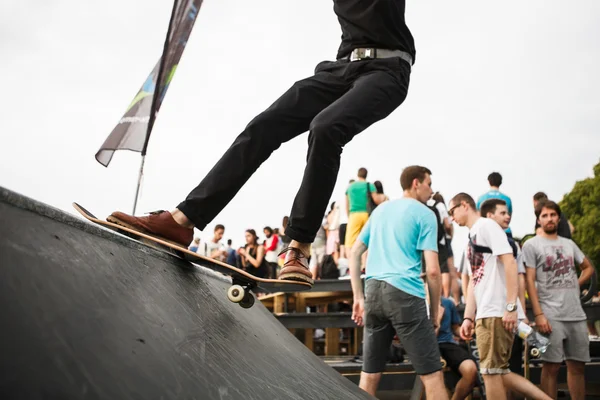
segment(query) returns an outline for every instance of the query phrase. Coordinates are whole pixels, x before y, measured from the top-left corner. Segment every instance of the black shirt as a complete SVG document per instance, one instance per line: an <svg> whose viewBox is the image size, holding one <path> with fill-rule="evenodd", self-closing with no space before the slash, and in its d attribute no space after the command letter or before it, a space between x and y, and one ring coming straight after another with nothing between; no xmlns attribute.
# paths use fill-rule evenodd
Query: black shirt
<svg viewBox="0 0 600 400"><path fill-rule="evenodd" d="M379 48L393 50L401 50L411 54L414 63L415 57L415 49L413 37L405 22L405 0L334 0L334 9L342 29L342 42L338 51L337 59L348 56L350 52L356 48Z"/></svg>

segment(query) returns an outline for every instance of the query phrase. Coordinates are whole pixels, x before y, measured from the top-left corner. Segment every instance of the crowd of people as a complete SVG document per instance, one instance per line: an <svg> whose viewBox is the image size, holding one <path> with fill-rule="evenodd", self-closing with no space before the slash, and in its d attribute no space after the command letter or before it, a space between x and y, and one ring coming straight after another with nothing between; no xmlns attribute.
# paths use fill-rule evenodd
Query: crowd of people
<svg viewBox="0 0 600 400"><path fill-rule="evenodd" d="M453 398L465 398L476 383L477 368L483 378L488 398L503 399L518 395L536 399L556 398L558 372L562 362L566 362L570 396L574 399L585 398L585 363L590 361L588 324L580 299L580 285L592 278L594 271L590 262L571 239L573 228L562 214L559 206L542 193L534 194L536 234L527 240L516 242L510 229L512 209L510 198L499 190L502 180L500 173L492 173L488 178L491 189L477 200L465 192L453 196L446 208L441 197L434 198L431 188L431 171L424 167L410 166L402 172L401 183L404 193L402 198L380 205L370 216L351 252L350 269L354 295L353 316L356 323L365 326L364 363L360 386L371 394L375 393L385 362L385 349L394 334L398 335L416 371L423 381L428 397L447 398L440 366L440 356L462 377L454 389ZM542 371L540 388L510 370L513 362L521 363L522 348L515 343L515 334L530 324L549 338L550 345L541 356ZM447 246L453 234L448 220L469 229L469 240L456 272L448 261L453 257ZM460 341L470 341L475 333L479 354L479 367ZM364 293L361 284L362 258L367 251ZM463 320L457 315L456 305L461 301L465 303ZM529 322L525 313L526 301L532 308L534 320Z"/></svg>
<svg viewBox="0 0 600 400"><path fill-rule="evenodd" d="M401 180L404 195L401 199L390 200L379 181L369 183L367 169L359 168L356 178L350 180L342 199L332 202L312 243L309 264L313 279L351 277L355 295L353 319L360 325L365 325L364 362L361 387L374 395L392 338L398 337L429 392L441 394L444 385L440 370L440 356L461 378L454 389L454 399L465 398L476 384L478 368L481 373L490 398L504 398L500 393L518 393L537 400L556 396L556 378L561 362L566 359L569 388L573 399L583 398L585 391L584 366L589 360L589 336L595 328L586 322L586 316L580 304L580 284L591 278L593 267L571 238L574 227L562 213L558 205L541 192L533 194L535 213L535 236L525 241L513 238L511 230L512 200L500 190L502 176L495 171L488 176L489 190L476 200L466 193L456 194L447 205L442 195L431 190L431 173L427 168L414 166L404 169ZM285 233L288 220L285 216L279 228L263 227L264 240L260 241L254 229L245 231L245 245L234 250L229 239L226 246L221 244L225 227L216 224L212 240L202 243L196 238L189 248L203 255L234 265L260 277L276 278L283 263L281 252L290 242ZM515 341L515 332L520 321L536 326L539 332L549 336L551 345L543 355L541 390L509 369L520 362L522 341ZM455 225L469 228L469 242L456 263L451 244ZM480 356L479 367L460 341L470 341L475 332ZM534 320L529 321L524 311L527 302L533 308ZM460 319L456 307L461 304L465 305L464 318ZM367 281L364 296L359 280L365 277ZM365 301L369 302L371 309L365 312ZM577 267L583 271L578 278Z"/></svg>

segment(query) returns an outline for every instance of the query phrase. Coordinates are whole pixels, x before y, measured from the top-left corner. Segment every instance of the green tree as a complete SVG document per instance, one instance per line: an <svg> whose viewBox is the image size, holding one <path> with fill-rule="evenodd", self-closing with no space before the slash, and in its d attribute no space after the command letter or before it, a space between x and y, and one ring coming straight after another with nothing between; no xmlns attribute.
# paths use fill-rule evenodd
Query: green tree
<svg viewBox="0 0 600 400"><path fill-rule="evenodd" d="M561 210L569 219L575 228L573 239L595 266L600 276L600 162L594 166L594 177L589 178L576 182L571 192L565 195L560 204Z"/></svg>

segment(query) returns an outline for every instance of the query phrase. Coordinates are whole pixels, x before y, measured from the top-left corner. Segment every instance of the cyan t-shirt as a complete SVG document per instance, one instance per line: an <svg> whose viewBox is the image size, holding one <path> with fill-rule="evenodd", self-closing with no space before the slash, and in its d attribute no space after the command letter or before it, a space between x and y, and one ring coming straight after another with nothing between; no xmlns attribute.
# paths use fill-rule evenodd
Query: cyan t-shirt
<svg viewBox="0 0 600 400"><path fill-rule="evenodd" d="M452 343L457 344L455 340L452 331L452 325L461 324L461 320L456 308L454 304L450 299L442 297L441 300L442 307L444 308L444 312L440 327L438 334L438 343Z"/></svg>
<svg viewBox="0 0 600 400"><path fill-rule="evenodd" d="M501 192L497 190L491 190L480 196L477 202L477 209L479 210L483 202L490 199L500 199L506 202L509 214L512 215L512 203L510 197Z"/></svg>
<svg viewBox="0 0 600 400"><path fill-rule="evenodd" d="M433 212L426 206L417 200L409 198L402 198L397 200L389 201L380 204L373 212L358 238L368 247L368 252L365 279L373 279L384 281L405 292L416 297L425 298L425 286L421 277L422 261L422 254L424 250L438 251L437 236L437 219Z"/></svg>

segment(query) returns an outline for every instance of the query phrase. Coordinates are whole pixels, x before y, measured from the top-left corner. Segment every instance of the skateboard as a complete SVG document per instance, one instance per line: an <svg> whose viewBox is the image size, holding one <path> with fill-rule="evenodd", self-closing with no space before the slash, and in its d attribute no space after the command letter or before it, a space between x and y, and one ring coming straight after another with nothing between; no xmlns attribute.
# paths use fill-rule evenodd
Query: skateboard
<svg viewBox="0 0 600 400"><path fill-rule="evenodd" d="M254 296L249 292L257 288L269 293L282 292L290 293L310 290L313 286L306 282L287 280L268 279L256 277L247 272L220 261L204 257L172 242L113 223L99 219L90 212L80 205L74 202L73 207L85 218L89 221L129 237L139 242L169 253L187 261L226 275L232 278L232 285L227 292L227 296L230 301L237 303L243 308L251 308L255 302Z"/></svg>
<svg viewBox="0 0 600 400"><path fill-rule="evenodd" d="M528 380L530 380L530 369L531 365L530 364L532 359L536 359L540 357L540 352L538 348L530 346L527 340L524 340L524 350L523 354L524 370L523 368L524 373L524 377Z"/></svg>
<svg viewBox="0 0 600 400"><path fill-rule="evenodd" d="M478 385L480 393L480 398L486 400L486 393L484 381L480 371L480 360L479 353L476 342L476 339L473 335L473 338L466 342L468 351L472 356L476 364L477 369L477 373Z"/></svg>

